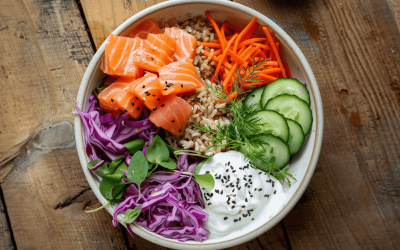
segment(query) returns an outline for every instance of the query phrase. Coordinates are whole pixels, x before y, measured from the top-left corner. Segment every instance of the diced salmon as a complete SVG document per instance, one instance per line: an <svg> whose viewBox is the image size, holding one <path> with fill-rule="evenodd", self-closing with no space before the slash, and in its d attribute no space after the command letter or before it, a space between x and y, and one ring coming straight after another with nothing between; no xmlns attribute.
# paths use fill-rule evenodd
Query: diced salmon
<svg viewBox="0 0 400 250"><path fill-rule="evenodd" d="M176 45L174 53L174 57L178 60L194 59L196 46L197 41L195 37L192 35L183 30L176 27L171 27L173 28L165 28L165 33L176 40Z"/></svg>
<svg viewBox="0 0 400 250"><path fill-rule="evenodd" d="M128 85L127 83L119 82L115 82L109 86L98 95L99 103L100 101L100 106L104 111L116 114L119 113L116 111L120 110L118 103L115 99L120 98L125 95L125 91L124 88Z"/></svg>
<svg viewBox="0 0 400 250"><path fill-rule="evenodd" d="M112 34L108 37L105 48L105 52L103 60L103 69L104 73L114 76L139 77L139 73L137 65L131 60L130 61L130 56L133 51L140 47L142 40L139 38L129 38L120 36L116 36Z"/></svg>
<svg viewBox="0 0 400 250"><path fill-rule="evenodd" d="M142 103L136 95L130 92L126 91L125 90L124 95L117 96L116 100L118 103L119 107L122 111L123 112L130 115L133 119L138 119L142 113L144 108Z"/></svg>
<svg viewBox="0 0 400 250"><path fill-rule="evenodd" d="M156 23L152 21L147 19L142 22L129 33L125 36L130 37L138 37L142 39L147 39L147 35L150 33L155 34L162 34L162 31Z"/></svg>
<svg viewBox="0 0 400 250"><path fill-rule="evenodd" d="M173 56L176 43L174 39L165 34L148 34L147 40L142 40L141 46L134 50L132 50L130 59L139 67L152 72L157 72L158 68L159 68L173 62Z"/></svg>
<svg viewBox="0 0 400 250"><path fill-rule="evenodd" d="M129 84L125 89L130 92L135 94L146 107L150 110L155 110L160 107L163 102L165 98L160 91L162 87L158 79L157 75L151 73L147 73L146 75Z"/></svg>
<svg viewBox="0 0 400 250"><path fill-rule="evenodd" d="M198 88L202 87L203 84L199 76L190 59L186 59L186 61L180 61L172 63L158 69L160 82L163 87L161 91L163 95L176 95L195 91L197 87Z"/></svg>
<svg viewBox="0 0 400 250"><path fill-rule="evenodd" d="M184 132L186 124L192 112L192 106L183 99L177 96L168 96L160 108L150 114L149 119L157 126L169 131L174 135L180 135Z"/></svg>

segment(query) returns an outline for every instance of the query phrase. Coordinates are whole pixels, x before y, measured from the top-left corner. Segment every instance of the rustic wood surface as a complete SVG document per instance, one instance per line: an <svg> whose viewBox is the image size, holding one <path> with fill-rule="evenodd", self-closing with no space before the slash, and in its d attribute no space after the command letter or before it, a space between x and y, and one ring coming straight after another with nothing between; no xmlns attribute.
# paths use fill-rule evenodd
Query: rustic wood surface
<svg viewBox="0 0 400 250"><path fill-rule="evenodd" d="M286 0L234 0L264 14L281 26L297 43L311 65L320 88L324 107L325 125L323 145L316 171L310 184L300 201L282 222L260 237L232 249L397 249L400 244L400 153L400 141L398 133L400 125L400 56L400 2L395 0ZM75 147L71 115L82 76L95 50L117 26L132 15L161 0L51 0L0 0L0 84L3 94L0 105L0 249L166 249L138 237L132 239L123 227L112 228L110 215L105 211L89 214L83 212L100 205L83 176Z"/></svg>

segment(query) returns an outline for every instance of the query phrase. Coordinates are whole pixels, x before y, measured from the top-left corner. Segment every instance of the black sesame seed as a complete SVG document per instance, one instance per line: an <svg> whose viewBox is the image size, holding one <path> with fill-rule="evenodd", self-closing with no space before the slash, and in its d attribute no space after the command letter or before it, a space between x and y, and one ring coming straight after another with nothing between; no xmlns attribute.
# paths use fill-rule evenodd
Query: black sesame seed
<svg viewBox="0 0 400 250"><path fill-rule="evenodd" d="M238 187L238 190L242 189L241 188L241 187L242 186Z"/></svg>
<svg viewBox="0 0 400 250"><path fill-rule="evenodd" d="M251 219L254 220L254 218Z"/></svg>
<svg viewBox="0 0 400 250"><path fill-rule="evenodd" d="M153 107L153 111L157 110L157 107Z"/></svg>
<svg viewBox="0 0 400 250"><path fill-rule="evenodd" d="M272 183L272 187L274 187L274 183Z"/></svg>
<svg viewBox="0 0 400 250"><path fill-rule="evenodd" d="M221 179L221 182L224 183L224 179Z"/></svg>
<svg viewBox="0 0 400 250"><path fill-rule="evenodd" d="M221 196L223 193L223 189L221 192Z"/></svg>
<svg viewBox="0 0 400 250"><path fill-rule="evenodd" d="M234 206L231 207L232 209L236 207Z"/></svg>
<svg viewBox="0 0 400 250"><path fill-rule="evenodd" d="M179 132L182 132L182 129L180 129Z"/></svg>
<svg viewBox="0 0 400 250"><path fill-rule="evenodd" d="M228 165L230 165L230 161L229 160Z"/></svg>
<svg viewBox="0 0 400 250"><path fill-rule="evenodd" d="M131 102L131 105L134 106L134 102Z"/></svg>
<svg viewBox="0 0 400 250"><path fill-rule="evenodd" d="M253 175L249 175L250 179L252 176Z"/></svg>
<svg viewBox="0 0 400 250"><path fill-rule="evenodd" d="M247 199L246 197L245 202L248 202L248 198Z"/></svg>
<svg viewBox="0 0 400 250"><path fill-rule="evenodd" d="M236 197L236 193L235 195L232 196L235 197Z"/></svg>
<svg viewBox="0 0 400 250"><path fill-rule="evenodd" d="M242 208L245 208L245 205L243 205Z"/></svg>
<svg viewBox="0 0 400 250"><path fill-rule="evenodd" d="M173 123L176 121L174 120L170 121Z"/></svg>
<svg viewBox="0 0 400 250"><path fill-rule="evenodd" d="M181 84L181 88L183 88L183 84Z"/></svg>
<svg viewBox="0 0 400 250"><path fill-rule="evenodd" d="M154 97L157 96L153 94L152 96Z"/></svg>
<svg viewBox="0 0 400 250"><path fill-rule="evenodd" d="M235 190L234 188L232 191L232 194Z"/></svg>
<svg viewBox="0 0 400 250"><path fill-rule="evenodd" d="M228 170L230 169L226 169L226 172L230 171Z"/></svg>
<svg viewBox="0 0 400 250"><path fill-rule="evenodd" d="M231 202L234 204L236 204L236 202L234 201Z"/></svg>
<svg viewBox="0 0 400 250"><path fill-rule="evenodd" d="M252 183L253 182L250 182L250 186Z"/></svg>
<svg viewBox="0 0 400 250"><path fill-rule="evenodd" d="M208 171L206 171L206 174L211 173Z"/></svg>
<svg viewBox="0 0 400 250"><path fill-rule="evenodd" d="M114 101L111 97L111 102L115 102Z"/></svg>
<svg viewBox="0 0 400 250"><path fill-rule="evenodd" d="M134 97L138 100L140 99L138 97Z"/></svg>
<svg viewBox="0 0 400 250"><path fill-rule="evenodd" d="M156 99L159 101L160 101L160 98Z"/></svg>
<svg viewBox="0 0 400 250"><path fill-rule="evenodd" d="M212 197L213 195L213 193L212 193L208 196Z"/></svg>
<svg viewBox="0 0 400 250"><path fill-rule="evenodd" d="M267 194L263 196L266 197L268 198L270 196Z"/></svg>
<svg viewBox="0 0 400 250"><path fill-rule="evenodd" d="M140 108L137 108L137 110L140 110Z"/></svg>
<svg viewBox="0 0 400 250"><path fill-rule="evenodd" d="M208 203L208 205L211 205L211 203Z"/></svg>
<svg viewBox="0 0 400 250"><path fill-rule="evenodd" d="M256 191L258 189L256 188L253 190Z"/></svg>
<svg viewBox="0 0 400 250"><path fill-rule="evenodd" d="M239 221L241 221L241 217L239 217Z"/></svg>
<svg viewBox="0 0 400 250"><path fill-rule="evenodd" d="M250 197L253 197L253 195L250 195Z"/></svg>
<svg viewBox="0 0 400 250"><path fill-rule="evenodd" d="M234 222L237 222L238 220L239 219L234 219Z"/></svg>
<svg viewBox="0 0 400 250"><path fill-rule="evenodd" d="M166 105L162 104L161 107L164 107Z"/></svg>
<svg viewBox="0 0 400 250"><path fill-rule="evenodd" d="M230 205L230 203L231 202L227 201L227 204Z"/></svg>
<svg viewBox="0 0 400 250"><path fill-rule="evenodd" d="M229 217L224 217L224 220L227 220L228 218Z"/></svg>
<svg viewBox="0 0 400 250"><path fill-rule="evenodd" d="M272 193L276 194L276 190Z"/></svg>
<svg viewBox="0 0 400 250"><path fill-rule="evenodd" d="M167 88L164 88L164 90L167 90Z"/></svg>
<svg viewBox="0 0 400 250"><path fill-rule="evenodd" d="M219 194L219 190L215 190L215 192Z"/></svg>
<svg viewBox="0 0 400 250"><path fill-rule="evenodd" d="M262 188L260 188L259 191L262 191Z"/></svg>
<svg viewBox="0 0 400 250"><path fill-rule="evenodd" d="M168 84L166 80L165 83L166 84Z"/></svg>
<svg viewBox="0 0 400 250"><path fill-rule="evenodd" d="M153 56L152 58L151 56L151 60L154 60Z"/></svg>
<svg viewBox="0 0 400 250"><path fill-rule="evenodd" d="M145 88L145 86L144 84L142 88Z"/></svg>

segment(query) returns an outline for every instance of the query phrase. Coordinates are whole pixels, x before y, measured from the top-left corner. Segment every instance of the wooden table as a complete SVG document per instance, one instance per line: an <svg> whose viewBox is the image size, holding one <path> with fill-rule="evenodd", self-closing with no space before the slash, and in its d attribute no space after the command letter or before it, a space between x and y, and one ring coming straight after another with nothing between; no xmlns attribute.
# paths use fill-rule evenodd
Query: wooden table
<svg viewBox="0 0 400 250"><path fill-rule="evenodd" d="M400 241L400 65L400 1L393 0L234 0L264 13L283 28L297 43L312 67L321 91L325 117L325 127L323 145L317 168L309 186L300 201L282 222L263 235L234 249L399 249ZM89 214L84 212L100 205L84 177L75 147L71 115L82 76L93 54L113 29L133 14L160 1L156 0L0 0L0 83L2 96L0 102L0 249L166 249L138 237L133 240L122 226L112 228L111 217L105 210Z"/></svg>

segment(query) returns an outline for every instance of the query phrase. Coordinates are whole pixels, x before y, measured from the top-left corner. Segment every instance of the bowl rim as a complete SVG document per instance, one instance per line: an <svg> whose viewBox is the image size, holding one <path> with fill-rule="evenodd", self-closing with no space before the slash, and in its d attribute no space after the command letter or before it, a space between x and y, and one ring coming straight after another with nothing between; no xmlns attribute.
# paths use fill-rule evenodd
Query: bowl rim
<svg viewBox="0 0 400 250"><path fill-rule="evenodd" d="M257 16L259 21L266 25L285 42L288 47L299 61L308 83L313 97L316 123L315 133L316 133L311 157L303 179L294 194L281 211L270 220L263 225L235 239L216 243L192 242L194 241L180 242L152 233L136 225L130 226L134 233L154 243L167 247L183 249L199 249L202 247L224 248L234 246L248 241L257 237L273 227L279 222L291 211L305 191L313 175L321 150L323 135L324 120L322 102L320 92L315 77L309 64L301 50L288 34L274 22L261 13L241 4L229 1L197 0L174 0L160 3L147 8L139 12L128 19L115 29L112 34L117 35L121 33L138 20L148 15L153 12L166 8L170 8L188 4L200 4L217 5L233 9L247 15ZM76 116L74 121L75 137L76 145L81 165L91 188L103 206L107 202L101 194L92 174L86 166L88 162L83 140L84 138L80 116ZM81 82L77 97L78 107L82 110L89 83L96 68L99 64L104 53L105 45L104 41L91 60L86 70ZM105 208L112 216L113 208L109 206ZM126 223L120 223L126 227Z"/></svg>

